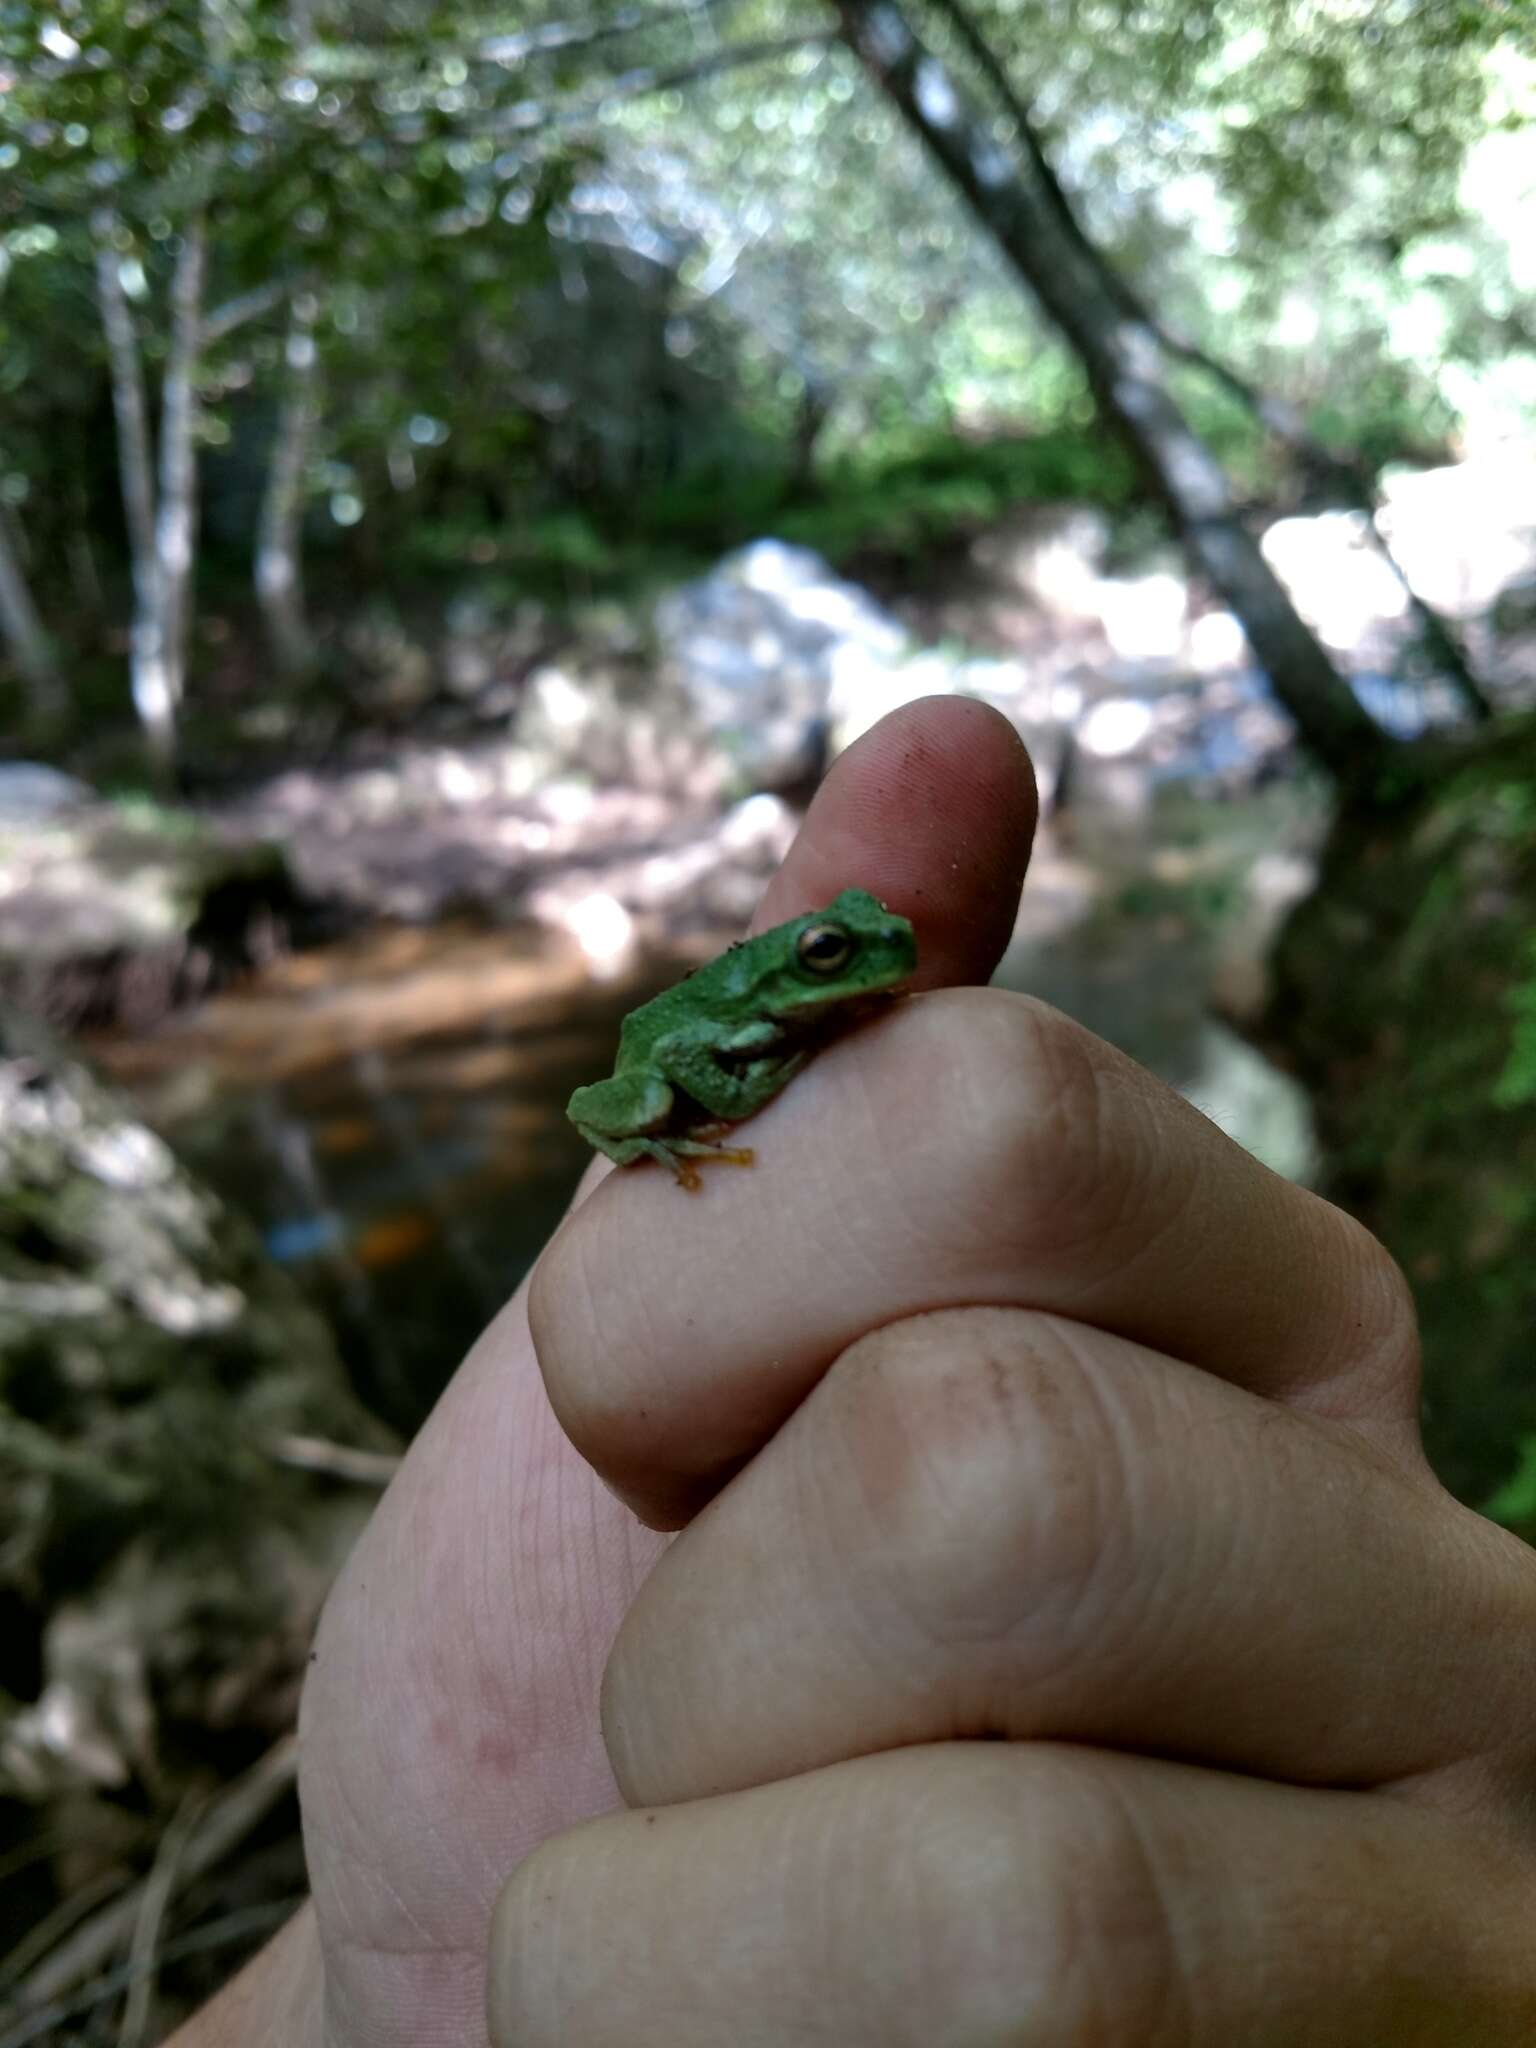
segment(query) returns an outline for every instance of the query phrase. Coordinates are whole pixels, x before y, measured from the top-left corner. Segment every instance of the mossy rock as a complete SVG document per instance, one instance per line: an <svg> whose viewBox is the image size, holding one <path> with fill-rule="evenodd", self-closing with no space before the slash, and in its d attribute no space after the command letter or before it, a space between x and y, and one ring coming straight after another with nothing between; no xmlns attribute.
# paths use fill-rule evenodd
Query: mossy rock
<svg viewBox="0 0 1536 2048"><path fill-rule="evenodd" d="M144 1028L177 1004L246 969L278 946L322 930L326 914L301 896L280 846L221 829L188 812L142 804L99 803L26 826L0 821L0 865L8 879L0 901L0 998L65 1029L120 1023Z"/></svg>

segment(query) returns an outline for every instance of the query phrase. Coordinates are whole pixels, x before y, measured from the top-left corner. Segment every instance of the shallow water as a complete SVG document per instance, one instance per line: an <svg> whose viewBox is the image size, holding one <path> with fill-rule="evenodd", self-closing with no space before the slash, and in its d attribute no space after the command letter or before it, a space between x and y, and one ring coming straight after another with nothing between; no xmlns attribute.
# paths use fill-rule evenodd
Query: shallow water
<svg viewBox="0 0 1536 2048"><path fill-rule="evenodd" d="M589 1154L563 1115L571 1088L608 1070L623 1015L693 963L685 954L646 963L622 980L595 981L579 948L556 932L459 920L421 928L388 925L291 959L138 1039L106 1039L94 1047L198 1174L253 1219L268 1248L330 1316L360 1393L403 1431L416 1427L464 1352L516 1286L557 1222ZM1208 998L1223 940L1248 915L1233 881L1273 839L1277 822L1249 805L1201 810L1197 854L1170 855L1167 835L1186 829L1163 814L1075 818L1071 834L1042 837L1014 941L995 979L1055 1003L1150 1066L1278 1171L1305 1178L1312 1154L1307 1104L1296 1086L1211 1015ZM1200 888L1165 886L1149 905L1142 885L1166 868L1182 875L1193 859ZM1218 883L1231 901L1220 916L1199 905Z"/></svg>
<svg viewBox="0 0 1536 2048"><path fill-rule="evenodd" d="M353 1378L368 1402L403 1430L418 1425L459 1358L510 1294L556 1224L589 1153L562 1113L571 1089L609 1066L623 1013L682 971L683 962L652 963L619 983L592 982L575 948L532 927L496 931L465 921L418 931L391 926L296 958L134 1041L100 1040L92 1050L131 1090L190 1167L253 1220L267 1247L331 1317Z"/></svg>

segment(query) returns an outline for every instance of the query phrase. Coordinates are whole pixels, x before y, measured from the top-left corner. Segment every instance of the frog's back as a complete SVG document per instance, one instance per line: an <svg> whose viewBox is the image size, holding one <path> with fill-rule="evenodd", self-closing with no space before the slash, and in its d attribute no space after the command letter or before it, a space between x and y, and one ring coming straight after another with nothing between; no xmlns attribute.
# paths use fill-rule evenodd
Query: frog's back
<svg viewBox="0 0 1536 2048"><path fill-rule="evenodd" d="M750 980L750 957L755 941L735 944L631 1012L623 1019L620 1030L620 1056L642 1054L666 1033L692 1023L711 1013L717 1004L729 1002L745 978Z"/></svg>
<svg viewBox="0 0 1536 2048"><path fill-rule="evenodd" d="M627 1014L621 1022L619 1045L621 1058L626 1054L632 1054L649 1046L668 1028L669 1020L677 1014L678 1006L675 1001L679 988L687 986L686 981L667 989Z"/></svg>

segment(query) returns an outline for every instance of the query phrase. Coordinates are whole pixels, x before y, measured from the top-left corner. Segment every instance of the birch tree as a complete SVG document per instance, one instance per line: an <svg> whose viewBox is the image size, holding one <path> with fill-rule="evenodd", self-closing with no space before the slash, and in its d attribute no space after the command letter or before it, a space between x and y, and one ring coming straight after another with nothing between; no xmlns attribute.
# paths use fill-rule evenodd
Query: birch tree
<svg viewBox="0 0 1536 2048"><path fill-rule="evenodd" d="M95 222L97 295L110 372L121 492L131 568L133 614L130 632L130 684L134 706L152 749L163 764L174 751L174 704L168 671L159 562L154 457L139 338L123 278L125 232L115 214L103 208Z"/></svg>
<svg viewBox="0 0 1536 2048"><path fill-rule="evenodd" d="M176 255L169 295L169 337L162 383L157 457L147 404L139 335L123 280L123 224L104 211L98 217L97 290L111 376L121 486L132 573L131 688L135 707L157 761L166 768L175 756L177 714L185 688L197 517L196 380L202 344L207 248L206 220L197 212L187 223Z"/></svg>
<svg viewBox="0 0 1536 2048"><path fill-rule="evenodd" d="M254 573L255 586L272 654L281 671L291 679L301 678L315 670L318 654L304 608L302 530L305 506L305 479L317 416L318 353L316 335L319 301L313 292L301 288L292 295L283 351L284 383L258 523Z"/></svg>

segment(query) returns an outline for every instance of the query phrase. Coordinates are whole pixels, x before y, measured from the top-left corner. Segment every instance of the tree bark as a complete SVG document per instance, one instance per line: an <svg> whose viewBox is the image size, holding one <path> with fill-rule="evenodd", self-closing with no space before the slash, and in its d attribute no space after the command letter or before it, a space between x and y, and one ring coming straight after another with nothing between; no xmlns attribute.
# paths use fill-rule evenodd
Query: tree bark
<svg viewBox="0 0 1536 2048"><path fill-rule="evenodd" d="M162 771L169 769L175 749L174 704L167 684L156 528L154 470L138 340L122 281L114 234L117 219L106 209L95 215L97 299L107 346L119 458L119 475L129 547L134 600L130 658L131 694L151 752Z"/></svg>
<svg viewBox="0 0 1536 2048"><path fill-rule="evenodd" d="M61 712L65 699L64 684L50 640L32 601L22 562L12 543L8 518L0 518L0 630L11 660L28 693L30 714L41 725Z"/></svg>
<svg viewBox="0 0 1536 2048"><path fill-rule="evenodd" d="M1315 759L1343 783L1372 774L1390 746L1303 620L1239 517L1222 468L1181 413L1167 386L1156 334L1125 305L1112 274L1080 231L1070 232L1046 186L992 141L986 121L964 99L944 65L920 43L896 0L836 0L845 40L941 166L1077 354L1104 415L1120 430L1178 529L1192 562L1238 616L1258 661Z"/></svg>
<svg viewBox="0 0 1536 2048"><path fill-rule="evenodd" d="M302 571L302 536L305 476L317 415L317 352L314 332L319 307L312 293L301 290L292 296L285 348L286 376L259 519L254 571L255 586L273 658L284 677L300 680L315 669L318 655L305 612Z"/></svg>

